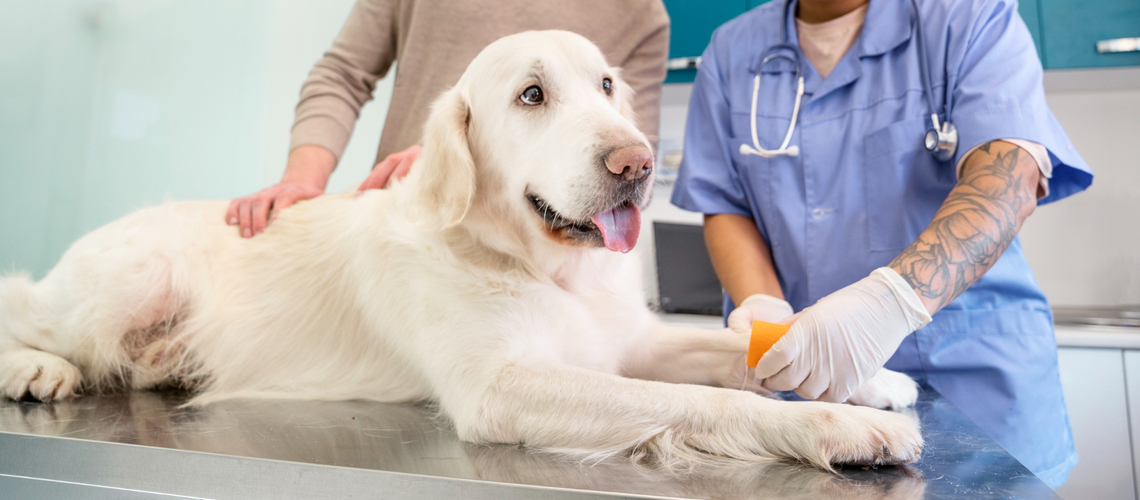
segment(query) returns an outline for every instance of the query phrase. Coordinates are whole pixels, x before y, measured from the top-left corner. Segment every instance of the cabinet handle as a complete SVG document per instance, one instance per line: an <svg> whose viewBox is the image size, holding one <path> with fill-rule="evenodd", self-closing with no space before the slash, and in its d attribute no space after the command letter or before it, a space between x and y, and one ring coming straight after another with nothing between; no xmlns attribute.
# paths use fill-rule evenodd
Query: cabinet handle
<svg viewBox="0 0 1140 500"><path fill-rule="evenodd" d="M698 67L701 61L701 56L695 57L684 57L668 59L666 65L667 70L675 70L694 69Z"/></svg>
<svg viewBox="0 0 1140 500"><path fill-rule="evenodd" d="M1134 37L1130 38L1121 38L1104 40L1096 42L1096 49L1098 53L1110 53L1133 52L1140 51L1140 37Z"/></svg>

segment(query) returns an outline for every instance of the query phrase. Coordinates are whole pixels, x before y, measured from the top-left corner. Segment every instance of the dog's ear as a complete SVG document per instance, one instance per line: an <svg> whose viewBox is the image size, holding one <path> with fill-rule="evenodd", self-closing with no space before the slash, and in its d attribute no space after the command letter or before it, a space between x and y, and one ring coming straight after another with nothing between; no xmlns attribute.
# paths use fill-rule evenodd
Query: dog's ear
<svg viewBox="0 0 1140 500"><path fill-rule="evenodd" d="M468 132L470 121L470 108L467 100L459 88L452 88L444 93L434 103L425 126L422 164L412 170L421 176L419 184L423 198L436 207L444 228L451 227L461 222L471 205L476 184L474 163L468 140Z"/></svg>
<svg viewBox="0 0 1140 500"><path fill-rule="evenodd" d="M635 92L621 77L621 68L615 67L608 69L613 76L613 86L617 91L621 115L636 126L638 123L633 103Z"/></svg>

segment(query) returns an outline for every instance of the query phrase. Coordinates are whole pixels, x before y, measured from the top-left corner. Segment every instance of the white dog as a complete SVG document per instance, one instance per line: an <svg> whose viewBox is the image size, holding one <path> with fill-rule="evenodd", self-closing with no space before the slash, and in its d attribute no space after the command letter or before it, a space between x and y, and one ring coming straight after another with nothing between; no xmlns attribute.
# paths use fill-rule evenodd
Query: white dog
<svg viewBox="0 0 1140 500"><path fill-rule="evenodd" d="M387 190L321 197L285 210L265 233L247 241L222 221L226 202L183 202L141 210L81 238L40 283L13 276L0 281L0 390L9 397L50 401L71 396L79 389L187 384L197 388L196 405L228 398L364 399L388 402L436 401L465 441L513 444L581 456L622 454L671 468L711 460L748 461L785 457L827 468L836 463L902 463L917 459L923 443L916 423L906 416L870 408L814 402L783 402L724 387L740 387L749 336L744 332L673 327L659 322L646 307L633 248L652 185L652 158L646 138L629 121L629 92L597 48L576 34L554 31L521 33L492 43L473 61L456 86L439 97L426 124L423 154L406 179ZM883 373L854 399L878 405L914 403L914 383L901 374Z"/></svg>

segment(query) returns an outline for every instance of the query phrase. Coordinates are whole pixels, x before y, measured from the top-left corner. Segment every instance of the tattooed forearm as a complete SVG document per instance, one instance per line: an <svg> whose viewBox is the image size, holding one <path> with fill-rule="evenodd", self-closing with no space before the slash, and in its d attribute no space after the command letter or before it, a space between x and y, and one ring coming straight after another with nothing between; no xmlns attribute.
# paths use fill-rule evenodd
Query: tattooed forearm
<svg viewBox="0 0 1140 500"><path fill-rule="evenodd" d="M989 270L1013 240L1025 219L1035 208L1039 169L1031 156L1013 144L1001 141L991 141L973 152L967 159L958 183L948 196L925 231L889 265L915 289L932 315L957 297Z"/></svg>

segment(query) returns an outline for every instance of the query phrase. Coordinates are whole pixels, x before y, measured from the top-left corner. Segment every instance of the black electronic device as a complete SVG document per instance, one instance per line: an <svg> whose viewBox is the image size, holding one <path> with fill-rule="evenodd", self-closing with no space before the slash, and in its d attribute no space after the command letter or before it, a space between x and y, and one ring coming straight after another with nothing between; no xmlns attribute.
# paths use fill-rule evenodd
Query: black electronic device
<svg viewBox="0 0 1140 500"><path fill-rule="evenodd" d="M653 222L660 306L663 312L721 316L723 308L722 289L711 262L704 239L702 225Z"/></svg>

